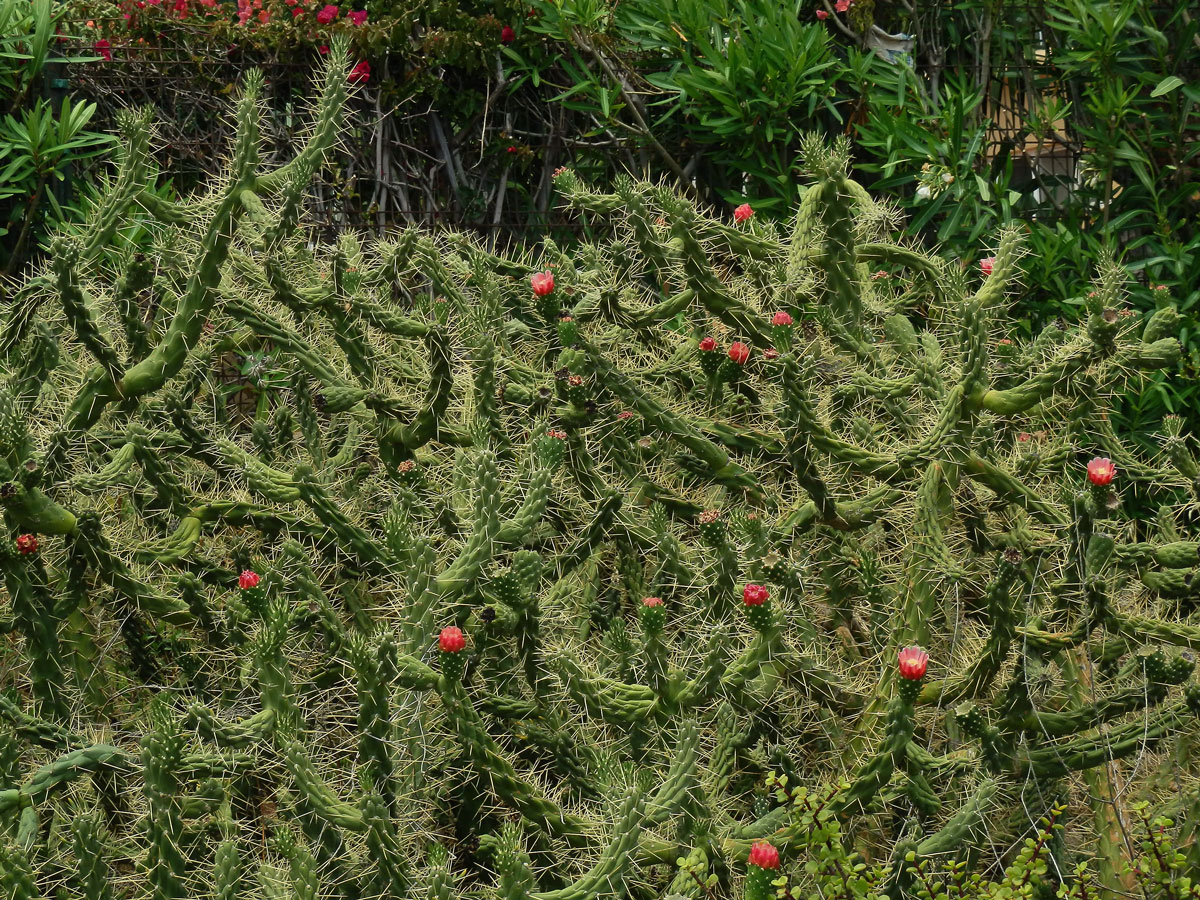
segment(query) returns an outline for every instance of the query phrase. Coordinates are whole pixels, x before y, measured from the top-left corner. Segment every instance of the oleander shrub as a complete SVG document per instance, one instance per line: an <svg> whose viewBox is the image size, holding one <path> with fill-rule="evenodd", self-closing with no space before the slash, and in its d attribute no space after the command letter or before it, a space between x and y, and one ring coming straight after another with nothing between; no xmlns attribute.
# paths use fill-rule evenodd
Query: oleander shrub
<svg viewBox="0 0 1200 900"><path fill-rule="evenodd" d="M1127 307L1122 270L1101 260L1081 326L1022 338L1008 324L1022 244L1015 228L995 234L995 256L968 264L890 239L896 215L849 177L846 144L803 143L810 187L784 229L742 206L730 221L659 185L623 179L608 193L564 169L555 178L566 205L612 226L604 241L500 255L468 236L410 229L376 240L347 231L325 244L298 227L307 185L338 138L354 58L335 39L306 144L283 166L261 162L261 75L246 76L225 174L205 191L173 201L158 190L149 112L122 116L121 156L82 232L58 236L46 264L24 282L0 332L0 504L9 532L1 551L4 695L0 702L0 880L11 897L533 897L1010 896L1044 892L1084 898L1140 883L1150 896L1184 896L1197 812L1194 741L1200 690L1192 681L1200 545L1192 533L1200 471L1178 420L1164 422L1157 456L1129 448L1106 415L1117 391L1178 361L1175 311L1140 317ZM1135 486L1155 503L1149 518L1122 503ZM134 245L120 238L132 219L151 235Z"/></svg>

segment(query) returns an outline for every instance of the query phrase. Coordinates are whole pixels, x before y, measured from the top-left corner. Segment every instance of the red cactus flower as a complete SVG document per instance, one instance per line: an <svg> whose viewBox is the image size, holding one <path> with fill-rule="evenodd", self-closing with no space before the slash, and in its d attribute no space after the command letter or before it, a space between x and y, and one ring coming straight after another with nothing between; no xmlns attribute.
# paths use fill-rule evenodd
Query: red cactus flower
<svg viewBox="0 0 1200 900"><path fill-rule="evenodd" d="M980 268L982 273L985 277L991 275L996 261L996 257L991 257L985 258L980 261Z"/></svg>
<svg viewBox="0 0 1200 900"><path fill-rule="evenodd" d="M793 318L785 311L779 311L774 314L770 323L774 326L790 326L794 324Z"/></svg>
<svg viewBox="0 0 1200 900"><path fill-rule="evenodd" d="M749 854L748 864L764 869L778 869L780 865L779 851L771 843L764 841L760 841L753 844Z"/></svg>
<svg viewBox="0 0 1200 900"><path fill-rule="evenodd" d="M1094 485L1102 487L1111 484L1117 472L1114 464L1109 458L1095 457L1087 464L1087 473L1089 481Z"/></svg>
<svg viewBox="0 0 1200 900"><path fill-rule="evenodd" d="M532 290L536 296L545 296L551 293L555 287L555 281L553 273L547 269L546 271L533 274L530 279Z"/></svg>
<svg viewBox="0 0 1200 900"><path fill-rule="evenodd" d="M818 9L815 13L817 20L823 21L827 19L829 14L826 10L822 9Z"/></svg>
<svg viewBox="0 0 1200 900"><path fill-rule="evenodd" d="M768 360L773 360L778 359L779 355L779 351L774 348L769 348L764 351L764 358Z"/></svg>
<svg viewBox="0 0 1200 900"><path fill-rule="evenodd" d="M466 645L465 637L462 631L458 627L452 626L448 626L440 632L439 639L439 649L444 652L451 653L457 653L463 650Z"/></svg>
<svg viewBox="0 0 1200 900"><path fill-rule="evenodd" d="M16 546L21 555L29 555L36 552L38 548L38 540L36 536L32 534L27 533L19 535L16 539Z"/></svg>
<svg viewBox="0 0 1200 900"><path fill-rule="evenodd" d="M906 647L899 652L898 659L900 675L905 679L913 681L919 680L925 676L928 660L928 654L918 647Z"/></svg>
<svg viewBox="0 0 1200 900"><path fill-rule="evenodd" d="M746 606L761 606L769 597L769 592L766 586L750 583L745 586L743 593L743 601Z"/></svg>
<svg viewBox="0 0 1200 900"><path fill-rule="evenodd" d="M751 349L748 345L742 342L735 342L730 345L728 352L729 359L738 365L744 365L750 357Z"/></svg>
<svg viewBox="0 0 1200 900"><path fill-rule="evenodd" d="M353 11L347 14L347 18L353 25L358 26L364 25L367 21L368 17L367 11L363 10Z"/></svg>
<svg viewBox="0 0 1200 900"><path fill-rule="evenodd" d="M1029 442L1032 438L1031 434L1027 432L1020 432L1017 436L1017 441L1021 443Z"/></svg>
<svg viewBox="0 0 1200 900"><path fill-rule="evenodd" d="M330 4L323 7L316 15L316 19L319 24L326 25L334 21L339 16L339 7L335 5Z"/></svg>
<svg viewBox="0 0 1200 900"><path fill-rule="evenodd" d="M568 436L566 432L554 429L547 430L547 435L552 438L565 441Z"/></svg>
<svg viewBox="0 0 1200 900"><path fill-rule="evenodd" d="M111 44L107 39L101 38L94 43L94 50L106 61L111 61L113 57L111 50Z"/></svg>
<svg viewBox="0 0 1200 900"><path fill-rule="evenodd" d="M348 80L352 83L368 82L370 75L370 66L368 61L362 60L355 65L348 75Z"/></svg>
<svg viewBox="0 0 1200 900"><path fill-rule="evenodd" d="M715 339L710 336L707 336L699 342L699 350L706 352L710 352L715 350L717 345Z"/></svg>
<svg viewBox="0 0 1200 900"><path fill-rule="evenodd" d="M329 49L328 45L320 45L318 49L319 54L323 56L329 54Z"/></svg>
<svg viewBox="0 0 1200 900"><path fill-rule="evenodd" d="M634 417L634 413L628 410L624 410L617 414L616 418L620 421L626 421Z"/></svg>
<svg viewBox="0 0 1200 900"><path fill-rule="evenodd" d="M256 587L260 582L260 575L252 570L244 570L239 576L238 585L240 589L245 590Z"/></svg>
<svg viewBox="0 0 1200 900"><path fill-rule="evenodd" d="M501 42L506 45L512 43L515 39L515 32L511 26L504 25L501 30L500 37Z"/></svg>
<svg viewBox="0 0 1200 900"><path fill-rule="evenodd" d="M642 606L653 608L662 606L663 602L661 598L657 597L645 597L642 601Z"/></svg>
<svg viewBox="0 0 1200 900"><path fill-rule="evenodd" d="M733 215L734 221L739 224L747 220L753 216L754 212L750 204L745 203L735 208Z"/></svg>

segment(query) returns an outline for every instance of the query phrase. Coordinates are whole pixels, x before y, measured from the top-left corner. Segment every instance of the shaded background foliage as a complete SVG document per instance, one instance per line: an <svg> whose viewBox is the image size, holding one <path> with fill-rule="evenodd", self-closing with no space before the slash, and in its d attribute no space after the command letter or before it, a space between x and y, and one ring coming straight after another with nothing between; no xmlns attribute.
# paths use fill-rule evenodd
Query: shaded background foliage
<svg viewBox="0 0 1200 900"><path fill-rule="evenodd" d="M73 0L63 9L81 53L102 45L102 60L73 68L76 94L98 105L94 126L106 127L123 106L148 103L161 110L159 160L185 190L220 166L230 130L220 103L247 65L266 71L273 141L281 158L297 142L315 63L332 33L350 31L372 74L356 99L355 126L313 196L312 221L331 232L344 224L381 229L404 223L446 224L483 231L499 244L588 233L590 222L557 212L551 174L566 164L602 187L623 171L675 182L711 204L751 202L761 216L784 215L804 186L796 151L805 132L848 133L856 140L855 175L906 212L908 234L936 240L969 263L982 256L997 227L1017 219L1029 229L1024 298L1014 312L1032 332L1054 318L1075 319L1085 298L1088 269L1104 248L1113 248L1136 277L1133 304L1143 310L1174 302L1184 316L1185 374L1195 376L1200 352L1194 334L1200 298L1200 181L1197 177L1200 20L1178 2L884 3L859 0L840 13L833 3L766 0L578 0L458 3L422 0L342 4L330 21L320 21L323 4L297 0L120 0ZM1133 433L1144 433L1167 411L1197 417L1194 377L1167 388L1165 376L1128 400L1121 411ZM365 24L351 24L350 10L366 10Z"/></svg>

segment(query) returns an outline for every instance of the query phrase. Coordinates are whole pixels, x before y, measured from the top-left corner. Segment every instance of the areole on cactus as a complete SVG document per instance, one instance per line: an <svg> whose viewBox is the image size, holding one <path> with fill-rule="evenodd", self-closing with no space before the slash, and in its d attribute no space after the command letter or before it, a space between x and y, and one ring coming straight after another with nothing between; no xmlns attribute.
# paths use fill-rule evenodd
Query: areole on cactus
<svg viewBox="0 0 1200 900"><path fill-rule="evenodd" d="M247 79L227 178L201 195L167 201L150 153L152 116L126 115L123 160L80 233L55 240L49 263L18 289L0 332L0 504L12 537L0 561L16 698L0 694L0 812L18 842L0 841L0 883L16 896L103 896L104 873L117 870L133 892L173 900L195 895L414 898L772 897L781 878L798 897L833 889L813 859L835 859L877 897L907 898L952 851L1022 867L1040 882L1092 859L1123 856L1111 819L1134 796L1172 795L1156 813L1196 814L1166 763L1189 756L1200 689L1188 683L1200 634L1181 614L1194 599L1200 551L1186 508L1197 499L1197 461L1177 422L1164 423L1162 455L1145 455L1113 430L1110 400L1130 378L1177 363L1179 316L1165 308L1142 324L1117 313L1123 273L1105 261L1080 323L1023 339L997 317L1017 283L1019 232L1003 229L987 279L891 237L890 218L850 176L847 145L806 141L803 165L812 182L786 228L760 217L743 229L663 187L622 178L608 193L565 169L554 176L566 204L611 228L569 251L544 240L536 276L527 253L502 253L469 236L408 230L377 240L348 233L327 244L300 228L308 183L336 140L351 59L335 38L310 144L279 168L260 161L259 77ZM1118 464L1139 502L1101 518L1080 474L1091 454ZM258 353L277 374L237 383L243 406L214 386L228 358ZM56 536L23 557L15 535ZM1040 819L1072 825L1051 842Z"/></svg>

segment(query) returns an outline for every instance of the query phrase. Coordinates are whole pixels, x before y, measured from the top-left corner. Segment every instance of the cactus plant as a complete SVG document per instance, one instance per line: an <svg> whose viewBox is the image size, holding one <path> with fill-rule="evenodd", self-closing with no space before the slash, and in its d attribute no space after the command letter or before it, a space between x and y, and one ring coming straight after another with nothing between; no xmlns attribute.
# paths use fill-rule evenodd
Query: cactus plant
<svg viewBox="0 0 1200 900"><path fill-rule="evenodd" d="M212 191L175 205L151 191L150 116L127 115L121 164L82 235L56 239L48 266L25 282L0 334L0 506L13 539L1 558L9 601L2 622L21 644L19 695L1 698L0 848L14 897L49 892L35 878L66 878L80 896L108 897L104 871L127 862L153 896L451 897L763 897L816 885L828 896L939 896L932 870L948 852L982 867L985 847L1017 846L1005 877L1050 882L1089 860L1097 826L1123 825L1163 784L1139 764L1119 791L1079 791L1076 772L1102 784L1126 759L1168 748L1189 788L1198 687L1188 684L1200 628L1188 623L1200 550L1180 512L1200 491L1188 438L1168 422L1161 459L1120 440L1106 416L1121 385L1178 358L1170 308L1138 329L1122 307L1119 269L1102 263L1083 324L1021 341L1006 329L1002 308L1018 287L1019 233L1004 231L985 275L891 239L892 213L849 178L846 145L805 144L810 184L788 230L740 211L733 227L667 189L627 180L603 194L567 170L555 176L566 203L610 227L599 242L499 255L466 236L407 231L383 240L310 241L299 225L305 186L334 142L347 86L347 47L334 43L309 142L286 165L263 170L255 75L246 78L227 178ZM79 816L71 846L48 837L55 815ZM122 236L135 220L153 236L148 248L129 251ZM237 392L214 383L226 360L239 359Z"/></svg>

